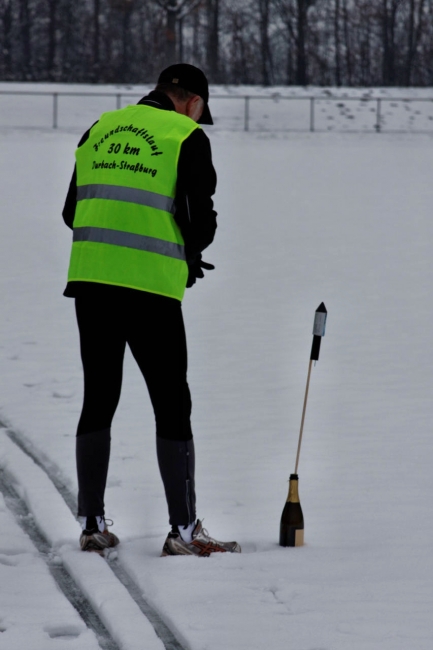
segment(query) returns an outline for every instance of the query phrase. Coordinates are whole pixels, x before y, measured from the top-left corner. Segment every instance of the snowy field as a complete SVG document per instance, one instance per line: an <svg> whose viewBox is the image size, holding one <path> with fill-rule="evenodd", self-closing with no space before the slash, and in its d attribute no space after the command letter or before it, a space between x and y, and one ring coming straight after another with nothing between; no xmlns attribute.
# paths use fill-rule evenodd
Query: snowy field
<svg viewBox="0 0 433 650"><path fill-rule="evenodd" d="M78 551L79 527L46 475L8 437L13 431L70 493L75 494L74 437L82 400L82 377L73 301L63 297L72 235L60 218L82 124L78 105L71 107L70 122L56 131L43 124L45 109L38 104L24 113L17 98L5 117L35 128L1 128L0 187L0 368L0 463L50 544L49 564L67 567L121 650L164 648L108 566L121 567L163 619L186 650L431 650L433 643L432 398L431 330L433 319L432 204L433 137L427 134L243 133L208 127L218 176L216 203L220 221L216 240L203 257L217 268L186 293L183 307L189 346L189 378L193 399L193 427L196 445L198 514L213 537L241 542L242 555L205 558L159 558L168 527L165 500L156 460L153 416L144 383L129 353L126 358L122 398L115 418L106 508L122 543L107 559ZM6 650L97 650L99 640L57 588L42 557L0 499L0 648ZM294 467L314 314L322 300L328 309L328 324L318 364L313 368L299 472L306 545L297 549L278 547L279 521L287 493L287 480ZM334 121L343 126L347 118L337 114ZM85 113L91 123L99 116Z"/></svg>

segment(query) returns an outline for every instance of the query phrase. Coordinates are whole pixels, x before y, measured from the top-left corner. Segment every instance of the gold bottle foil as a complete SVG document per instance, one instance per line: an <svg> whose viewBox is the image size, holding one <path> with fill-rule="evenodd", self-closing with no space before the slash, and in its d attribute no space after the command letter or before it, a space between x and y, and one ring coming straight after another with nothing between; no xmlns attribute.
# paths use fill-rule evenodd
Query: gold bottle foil
<svg viewBox="0 0 433 650"><path fill-rule="evenodd" d="M298 479L296 478L292 478L291 476L289 483L289 491L288 493L287 502L296 503L300 503L300 501L298 491Z"/></svg>

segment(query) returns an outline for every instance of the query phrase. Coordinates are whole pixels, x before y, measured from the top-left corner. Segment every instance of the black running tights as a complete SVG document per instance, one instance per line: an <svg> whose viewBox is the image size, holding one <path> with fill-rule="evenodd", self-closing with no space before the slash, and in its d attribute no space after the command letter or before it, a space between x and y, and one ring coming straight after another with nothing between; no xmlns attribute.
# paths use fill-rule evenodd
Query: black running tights
<svg viewBox="0 0 433 650"><path fill-rule="evenodd" d="M155 415L157 436L166 440L185 441L192 439L190 420L191 401L187 378L187 353L185 333L180 301L144 292L112 288L112 292L76 297L76 312L80 336L81 354L84 373L84 403L78 426L77 435L109 429L119 401L121 390L123 361L126 343L128 344L146 382Z"/></svg>

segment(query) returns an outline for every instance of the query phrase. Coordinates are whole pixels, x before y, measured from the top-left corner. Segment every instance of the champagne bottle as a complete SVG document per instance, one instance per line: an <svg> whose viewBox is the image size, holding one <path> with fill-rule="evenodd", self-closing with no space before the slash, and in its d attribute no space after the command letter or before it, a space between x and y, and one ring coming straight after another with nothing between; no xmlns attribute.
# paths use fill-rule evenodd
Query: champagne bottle
<svg viewBox="0 0 433 650"><path fill-rule="evenodd" d="M279 544L284 547L289 546L293 547L298 546L302 546L304 542L304 521L298 493L298 474L290 474L289 489L287 500L283 510L280 526L280 539Z"/></svg>

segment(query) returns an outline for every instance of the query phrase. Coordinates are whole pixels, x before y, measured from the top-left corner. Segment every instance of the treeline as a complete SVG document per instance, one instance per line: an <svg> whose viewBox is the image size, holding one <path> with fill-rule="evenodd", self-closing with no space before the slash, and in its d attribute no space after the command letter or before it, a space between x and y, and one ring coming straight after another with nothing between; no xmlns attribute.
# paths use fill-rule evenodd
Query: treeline
<svg viewBox="0 0 433 650"><path fill-rule="evenodd" d="M433 85L433 0L0 0L0 80L112 83L153 83L163 66L181 60L196 64L204 69L212 82L223 84L385 86Z"/></svg>

